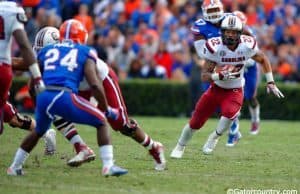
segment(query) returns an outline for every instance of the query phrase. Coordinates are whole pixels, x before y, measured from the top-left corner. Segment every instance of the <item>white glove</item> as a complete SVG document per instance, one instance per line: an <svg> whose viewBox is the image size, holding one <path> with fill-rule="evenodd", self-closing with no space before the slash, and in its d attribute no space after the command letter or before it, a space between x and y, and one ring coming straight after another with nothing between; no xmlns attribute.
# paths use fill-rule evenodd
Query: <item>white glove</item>
<svg viewBox="0 0 300 194"><path fill-rule="evenodd" d="M46 89L45 85L42 79L41 78L41 77L37 78L36 78L32 81L34 81L34 86L36 94L38 94L42 92Z"/></svg>
<svg viewBox="0 0 300 194"><path fill-rule="evenodd" d="M277 87L274 82L268 82L267 85L267 93L269 94L271 91L276 97L280 98L284 98L284 95L282 93Z"/></svg>
<svg viewBox="0 0 300 194"><path fill-rule="evenodd" d="M226 71L222 71L218 73L213 73L211 77L212 77L212 80L221 80L225 81L226 80L230 80L238 78L240 76L240 72L232 72Z"/></svg>

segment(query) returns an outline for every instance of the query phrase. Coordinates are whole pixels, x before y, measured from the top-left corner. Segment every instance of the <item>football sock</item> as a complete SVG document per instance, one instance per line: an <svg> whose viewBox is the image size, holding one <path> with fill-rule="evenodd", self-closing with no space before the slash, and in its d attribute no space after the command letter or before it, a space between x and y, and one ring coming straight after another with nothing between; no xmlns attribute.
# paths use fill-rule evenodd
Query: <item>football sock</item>
<svg viewBox="0 0 300 194"><path fill-rule="evenodd" d="M194 132L196 131L192 129L191 129L189 124L186 124L182 130L182 132L179 138L178 143L179 145L184 146L189 142L187 141L190 141L192 137Z"/></svg>
<svg viewBox="0 0 300 194"><path fill-rule="evenodd" d="M229 133L233 135L238 133L239 129L239 119L237 118L233 120L230 127Z"/></svg>
<svg viewBox="0 0 300 194"><path fill-rule="evenodd" d="M257 124L260 120L260 106L258 105L255 107L253 107L249 106L249 110L251 117L251 121L253 122L257 122Z"/></svg>
<svg viewBox="0 0 300 194"><path fill-rule="evenodd" d="M222 115L218 123L216 130L216 132L219 136L223 134L223 132L229 129L230 125L232 122L231 120L223 116Z"/></svg>
<svg viewBox="0 0 300 194"><path fill-rule="evenodd" d="M111 145L103 145L105 146L101 146L99 147L99 151L100 159L101 159L103 163L103 167L108 167L108 168L114 165L113 156L113 146Z"/></svg>
<svg viewBox="0 0 300 194"><path fill-rule="evenodd" d="M150 137L146 134L145 133L145 138L143 142L141 143L145 148L149 150L153 148L152 147L154 144L154 142L151 137Z"/></svg>
<svg viewBox="0 0 300 194"><path fill-rule="evenodd" d="M11 168L18 169L22 168L22 166L26 159L28 158L29 154L30 153L28 153L21 148L18 148L18 149L15 155L14 160L10 167Z"/></svg>

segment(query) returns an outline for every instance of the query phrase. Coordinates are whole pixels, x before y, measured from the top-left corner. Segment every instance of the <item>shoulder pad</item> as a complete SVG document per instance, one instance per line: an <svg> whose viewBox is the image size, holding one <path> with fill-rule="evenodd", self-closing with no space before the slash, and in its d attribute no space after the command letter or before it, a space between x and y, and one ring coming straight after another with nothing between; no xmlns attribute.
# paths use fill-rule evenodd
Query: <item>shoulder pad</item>
<svg viewBox="0 0 300 194"><path fill-rule="evenodd" d="M16 17L18 21L22 23L26 23L28 20L26 15L24 14L26 13L17 13Z"/></svg>
<svg viewBox="0 0 300 194"><path fill-rule="evenodd" d="M215 38L211 38L206 41L206 45L205 45L208 50L211 54L214 54L217 50L220 45L222 45L222 41L221 37L213 37Z"/></svg>
<svg viewBox="0 0 300 194"><path fill-rule="evenodd" d="M253 37L245 35L241 35L240 39L242 44L243 44L248 48L253 49L255 48L257 43L256 44L256 39Z"/></svg>

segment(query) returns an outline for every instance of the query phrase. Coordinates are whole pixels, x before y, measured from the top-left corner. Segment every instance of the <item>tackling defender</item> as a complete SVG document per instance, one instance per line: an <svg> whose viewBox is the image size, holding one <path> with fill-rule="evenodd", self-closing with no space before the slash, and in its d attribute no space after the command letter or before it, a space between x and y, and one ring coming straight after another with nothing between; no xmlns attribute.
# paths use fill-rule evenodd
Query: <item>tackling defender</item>
<svg viewBox="0 0 300 194"><path fill-rule="evenodd" d="M159 142L153 140L149 135L144 132L135 120L128 117L127 111L118 82L118 79L114 71L105 63L101 60L97 59L97 72L104 89L107 101L109 106L114 108L118 110L120 116L117 120L107 119L113 129L122 133L122 134L131 138L144 147L148 150L150 155L153 157L155 164L155 170L164 170L166 167L166 161L164 155L164 150L163 145ZM46 27L43 33L38 33L36 39L34 47L37 52L42 48L48 44L52 44L57 42L54 37L59 37L59 34L55 28L50 27ZM69 122L62 118L60 118L54 121L54 125L64 134L71 134L76 131L73 123ZM89 155L90 156L88 152L81 153L77 151L77 156L68 161L68 165L73 166L78 166L88 159ZM81 82L79 89L79 95L89 100L91 96L91 91L86 81ZM103 109L99 106L98 108L103 111Z"/></svg>
<svg viewBox="0 0 300 194"><path fill-rule="evenodd" d="M119 167L114 165L113 156L113 150L108 129L106 123L105 114L108 118L117 119L118 115L114 109L108 107L103 91L96 74L97 70L95 65L97 58L90 48L84 45L87 40L87 32L81 23L75 20L67 20L60 26L60 31L62 43L46 46L38 53L38 60L43 69L43 79L46 84L46 90L37 96L36 109L36 119L37 125L34 131L29 134L24 140L20 147L17 151L13 162L7 171L7 175L23 175L22 167L30 152L36 145L40 137L45 133L56 116L62 117L69 121L72 121L93 126L97 129L97 137L99 148L99 153L103 163L102 174L105 176L119 176L127 173L128 171ZM104 113L101 112L88 102L77 95L79 83L85 76L95 97L100 103L101 108L106 111Z"/></svg>
<svg viewBox="0 0 300 194"><path fill-rule="evenodd" d="M182 158L186 144L191 140L193 133L201 128L218 107L220 109L221 117L215 131L211 133L204 145L202 150L204 154L211 154L223 132L228 130L233 120L238 115L243 103L244 70L246 61L251 58L261 64L267 80L267 91L272 93L279 98L283 98L284 96L276 86L274 82L270 61L258 48L256 41L252 36L242 35L243 25L240 19L234 15L230 15L223 20L221 24L221 37L210 38L207 41L203 40L199 40L195 42L196 51L198 55L206 60L201 76L202 80L213 82L208 90L200 98L196 105L195 110L189 123L189 128L184 128L176 146L172 152L172 156L176 158Z"/></svg>

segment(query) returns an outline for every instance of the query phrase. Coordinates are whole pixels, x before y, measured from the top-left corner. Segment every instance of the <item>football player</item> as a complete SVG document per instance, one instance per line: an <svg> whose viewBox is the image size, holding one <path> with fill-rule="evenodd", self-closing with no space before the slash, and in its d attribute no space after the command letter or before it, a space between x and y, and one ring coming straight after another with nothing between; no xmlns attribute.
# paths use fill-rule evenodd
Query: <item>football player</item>
<svg viewBox="0 0 300 194"><path fill-rule="evenodd" d="M3 113L8 97L9 90L12 82L12 78L11 57L11 50L12 38L14 37L20 48L21 53L24 59L25 64L29 69L32 75L37 92L42 92L45 88L43 81L41 79L41 74L37 63L31 48L28 38L24 29L24 24L27 20L25 13L23 8L18 6L15 2L0 1L0 59L0 70L1 74L0 79L0 133L1 134L3 130L3 123L4 113Z"/></svg>
<svg viewBox="0 0 300 194"><path fill-rule="evenodd" d="M114 109L108 106L103 90L97 75L96 64L97 57L90 47L83 45L86 43L88 35L86 30L79 21L70 19L64 22L60 27L61 43L49 45L45 47L39 52L37 57L40 65L43 71L43 79L46 86L46 90L40 93L36 99L36 128L26 137L17 151L13 162L7 170L7 175L23 175L22 167L29 154L36 145L41 136L48 130L51 123L57 116L62 117L69 121L85 124L93 126L97 129L97 139L99 147L99 153L103 164L102 171L102 175L107 176L118 176L126 174L127 170L114 165L113 154L113 149L108 128L106 122L106 117L114 120L118 119L118 112ZM100 111L87 101L77 95L79 83L83 79L83 75L87 79L93 94L99 102L99 105L105 112Z"/></svg>
<svg viewBox="0 0 300 194"><path fill-rule="evenodd" d="M172 155L181 158L184 152L185 146L192 137L193 133L192 132L200 129L214 112L216 108L220 108L221 117L215 131L209 135L208 139L204 145L202 150L204 154L211 154L224 131L228 130L233 120L238 115L243 103L243 93L244 79L243 77L246 61L251 58L261 64L267 80L267 91L272 93L279 98L283 98L284 96L276 86L274 82L271 66L268 58L258 48L256 41L252 36L242 35L243 25L240 19L234 15L230 15L223 20L221 24L221 37L210 38L206 41L202 40L195 41L196 50L198 55L206 60L201 76L202 80L207 81L212 81L212 83L208 90L202 95L196 105L195 110L189 123L190 129L188 130L183 130L176 146L173 151Z"/></svg>
<svg viewBox="0 0 300 194"><path fill-rule="evenodd" d="M117 120L107 119L113 129L122 133L122 134L131 138L135 141L140 144L148 150L150 155L153 157L155 164L154 170L164 170L166 167L166 161L164 155L164 150L163 145L159 142L155 141L147 134L146 134L138 124L137 121L128 117L127 111L118 82L118 79L114 71L105 63L101 60L97 58L97 66L98 74L99 78L102 83L104 89L108 104L111 107L116 108L121 116ZM42 33L37 33L36 40L34 46L34 50L38 53L39 50L50 43L57 42L54 37L59 37L59 34L55 28L51 27L46 27L44 32L41 30ZM65 137L69 139L68 134L69 136L77 133L76 129L73 123L69 122L62 118L59 118L53 122L57 129L63 133ZM79 153L79 150L76 157L68 161L67 165L74 166L78 166L87 160L90 156L89 152ZM91 91L89 86L85 80L80 84L79 91L79 95L83 97L89 101L91 97ZM19 60L16 68L20 69L21 60ZM98 108L101 110L101 107Z"/></svg>

